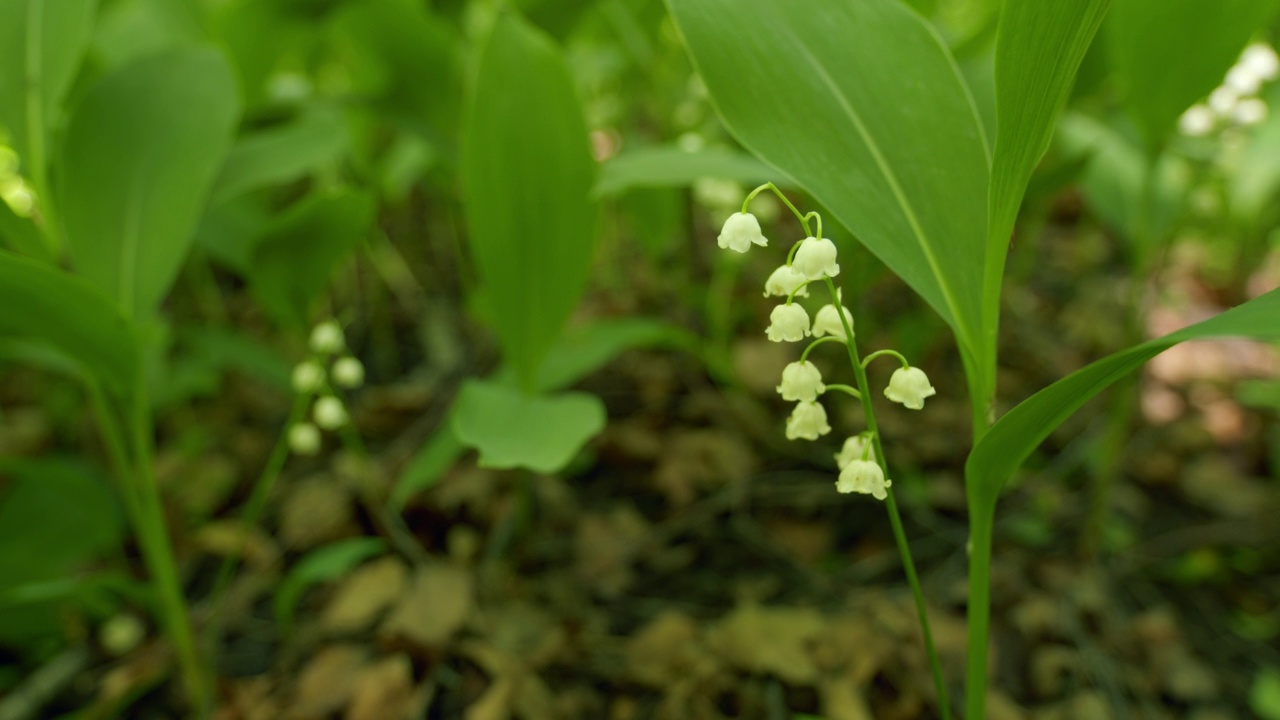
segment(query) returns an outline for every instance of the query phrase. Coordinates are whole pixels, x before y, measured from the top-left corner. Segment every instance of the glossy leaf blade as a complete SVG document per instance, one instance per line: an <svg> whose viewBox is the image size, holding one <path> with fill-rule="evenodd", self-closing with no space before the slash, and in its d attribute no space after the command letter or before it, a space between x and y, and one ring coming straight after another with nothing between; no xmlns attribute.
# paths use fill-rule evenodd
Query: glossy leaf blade
<svg viewBox="0 0 1280 720"><path fill-rule="evenodd" d="M1089 400L1114 382L1170 347L1187 340L1232 336L1271 340L1280 338L1280 290L1273 291L1205 321L1096 361L1031 396L999 419L974 448L966 463L966 477L971 504L993 508L1000 490L1021 464L1049 434Z"/></svg>
<svg viewBox="0 0 1280 720"><path fill-rule="evenodd" d="M980 334L989 160L974 105L952 60L934 32L916 14L896 0L833 3L826 0L668 0L686 44L723 120L743 145L809 193L926 300L954 328L962 346L974 351Z"/></svg>
<svg viewBox="0 0 1280 720"><path fill-rule="evenodd" d="M584 393L568 393L556 395L528 395L516 388L495 382L471 380L463 386L457 398L452 420L455 433L463 443L480 451L480 466L498 468L526 467L540 473L551 473L563 469L586 442L604 429L606 418L604 406L595 396Z"/></svg>
<svg viewBox="0 0 1280 720"><path fill-rule="evenodd" d="M209 50L181 50L147 57L103 77L92 86L73 113L61 155L60 192L63 225L77 272L117 300L128 317L145 317L153 314L174 280L187 251L211 185L227 153L238 116L238 101L231 72L221 55Z"/></svg>
<svg viewBox="0 0 1280 720"><path fill-rule="evenodd" d="M137 363L136 347L132 327L123 319L110 300L95 288L55 267L0 251L0 309L0 340L6 337L50 346L79 362L86 371L94 374L109 388L122 395L135 383Z"/></svg>
<svg viewBox="0 0 1280 720"><path fill-rule="evenodd" d="M1183 112L1219 84L1251 36L1280 10L1280 0L1116 0L1105 31L1113 64L1127 97L1126 107L1151 148L1161 145Z"/></svg>
<svg viewBox="0 0 1280 720"><path fill-rule="evenodd" d="M595 181L595 163L591 156L584 119L567 64L559 51L543 34L512 14L499 18L480 60L462 151L463 192L469 240L477 262L504 354L526 389L532 389L537 369L585 289L593 253L597 208L589 196Z"/></svg>

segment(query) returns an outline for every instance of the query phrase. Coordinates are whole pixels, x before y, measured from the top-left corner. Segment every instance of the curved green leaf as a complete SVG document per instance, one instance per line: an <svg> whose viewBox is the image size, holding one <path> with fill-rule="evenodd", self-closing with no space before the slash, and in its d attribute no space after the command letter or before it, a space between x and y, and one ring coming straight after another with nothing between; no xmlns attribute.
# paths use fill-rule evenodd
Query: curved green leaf
<svg viewBox="0 0 1280 720"><path fill-rule="evenodd" d="M77 272L115 298L127 316L145 318L153 314L174 280L185 257L208 192L229 147L238 114L238 102L231 72L221 55L209 50L182 50L147 57L97 80L72 114L62 153L59 194L63 225Z"/></svg>
<svg viewBox="0 0 1280 720"><path fill-rule="evenodd" d="M595 163L590 154L587 131L568 66L558 49L540 32L510 13L499 18L480 60L462 151L463 196L469 237L507 362L514 367L523 387L532 389L538 368L586 286L593 251L597 208L589 196L594 183Z"/></svg>
<svg viewBox="0 0 1280 720"><path fill-rule="evenodd" d="M971 505L993 509L1001 489L1021 464L1050 433L1090 399L1123 376L1172 346L1187 340L1232 336L1262 339L1280 339L1280 290L1273 291L1205 321L1096 361L1031 396L1000 418L975 446L966 463L966 479Z"/></svg>
<svg viewBox="0 0 1280 720"><path fill-rule="evenodd" d="M291 123L250 134L238 140L229 152L218 176L211 194L211 204L216 205L243 193L292 180L315 168L338 158L346 147L346 130L339 114L330 108L316 108Z"/></svg>
<svg viewBox="0 0 1280 720"><path fill-rule="evenodd" d="M603 429L606 419L605 407L596 396L583 393L568 393L556 395L528 395L516 388L495 382L471 380L464 384L456 400L452 420L455 433L464 444L479 449L481 466L497 468L525 467L541 473L556 472L568 464L584 444Z"/></svg>
<svg viewBox="0 0 1280 720"><path fill-rule="evenodd" d="M93 373L109 388L124 395L136 380L137 352L132 326L123 319L110 300L95 288L55 267L0 251L0 309L0 337L31 341L52 347L79 362L87 372Z"/></svg>
<svg viewBox="0 0 1280 720"><path fill-rule="evenodd" d="M711 149L691 152L675 147L650 147L625 152L609 160L602 165L599 179L594 191L595 196L616 195L635 188L686 186L703 177L724 178L750 184L764 183L774 178L775 171L750 155L725 149Z"/></svg>
<svg viewBox="0 0 1280 720"><path fill-rule="evenodd" d="M385 552L387 546L380 538L360 537L337 541L311 551L297 562L279 585L274 598L273 607L276 621L286 634L292 630L296 607L303 594L310 586L323 582L337 580L363 562Z"/></svg>
<svg viewBox="0 0 1280 720"><path fill-rule="evenodd" d="M897 0L864 0L836 3L825 0L667 0L696 65L725 124L745 147L801 186L912 287L946 320L970 355L980 351L989 158L974 105L946 48L921 18Z"/></svg>

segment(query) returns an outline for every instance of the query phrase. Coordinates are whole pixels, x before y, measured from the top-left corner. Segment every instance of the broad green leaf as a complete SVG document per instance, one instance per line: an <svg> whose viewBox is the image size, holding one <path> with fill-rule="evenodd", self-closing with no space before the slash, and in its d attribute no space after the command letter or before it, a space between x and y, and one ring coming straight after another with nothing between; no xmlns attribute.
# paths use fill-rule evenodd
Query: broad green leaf
<svg viewBox="0 0 1280 720"><path fill-rule="evenodd" d="M123 319L110 300L95 288L55 267L0 251L0 309L0 337L28 341L51 347L79 362L87 372L94 373L108 388L124 395L137 379L137 352L132 327Z"/></svg>
<svg viewBox="0 0 1280 720"><path fill-rule="evenodd" d="M583 393L569 393L554 395L529 395L514 387L490 381L469 380L464 384L457 398L452 418L454 431L460 441L480 451L479 464L484 467L505 468L525 467L541 473L553 473L565 467L585 444L605 427L606 415L604 406L596 396Z"/></svg>
<svg viewBox="0 0 1280 720"><path fill-rule="evenodd" d="M186 50L147 57L97 80L74 111L61 155L60 198L63 225L77 272L115 298L128 317L150 318L168 291L185 257L209 189L230 144L238 114L238 102L231 72L220 55L210 50Z"/></svg>
<svg viewBox="0 0 1280 720"><path fill-rule="evenodd" d="M591 373L605 366L618 355L627 350L642 347L697 348L698 338L683 329L661 321L642 318L626 319L598 321L565 335L549 352L538 374L538 389L550 391L569 386Z"/></svg>
<svg viewBox="0 0 1280 720"><path fill-rule="evenodd" d="M55 262L55 256L46 243L39 229L27 218L16 215L5 201L0 198L0 243L12 250L36 259L51 263Z"/></svg>
<svg viewBox="0 0 1280 720"><path fill-rule="evenodd" d="M274 220L273 214L275 210L266 198L251 194L240 196L218 205L210 206L202 218L195 234L194 244L211 258L244 276L248 276L256 244Z"/></svg>
<svg viewBox="0 0 1280 720"><path fill-rule="evenodd" d="M1004 0L996 41L995 84L997 120L988 203L988 230L984 290L988 352L994 358L1001 288L1007 251L1016 218L1033 171L1049 147L1057 121L1069 95L1080 64L1112 0L1068 0L1047 3L1040 0Z"/></svg>
<svg viewBox="0 0 1280 720"><path fill-rule="evenodd" d="M514 367L524 389L532 389L538 368L585 288L593 255L597 208L589 196L596 177L581 108L568 67L560 52L542 33L508 12L497 21L481 58L472 94L462 151L462 187L469 238L506 361Z"/></svg>
<svg viewBox="0 0 1280 720"><path fill-rule="evenodd" d="M942 316L955 332L967 360L973 361L982 349L982 283L986 245L989 158L974 104L949 54L932 29L898 0L863 0L836 4L825 0L667 0L684 40L725 124L745 147L807 192L916 291Z"/></svg>
<svg viewBox="0 0 1280 720"><path fill-rule="evenodd" d="M273 607L277 623L288 632L293 625L296 606L305 590L318 583L337 580L365 561L386 551L385 543L379 538L362 537L338 541L311 551L294 565L278 587L274 600Z"/></svg>
<svg viewBox="0 0 1280 720"><path fill-rule="evenodd" d="M966 476L971 505L987 508L994 506L1001 489L1021 464L1048 435L1091 398L1122 377L1165 350L1183 341L1228 336L1237 336L1258 339L1280 339L1280 289L1266 294L1208 320L1098 360L1031 396L999 419L975 446L966 463Z"/></svg>
<svg viewBox="0 0 1280 720"><path fill-rule="evenodd" d="M216 205L243 193L295 180L308 172L338 159L346 148L346 130L338 113L330 108L316 108L291 123L246 135L240 138L231 149L214 185L211 195L211 204Z"/></svg>
<svg viewBox="0 0 1280 720"><path fill-rule="evenodd" d="M43 179L45 169L28 167L33 162L50 160L48 144L50 131L60 117L60 105L79 67L90 36L98 0L0 0L0 124L8 130L9 144L23 161L23 172L28 178Z"/></svg>
<svg viewBox="0 0 1280 720"><path fill-rule="evenodd" d="M776 174L773 169L748 154L722 149L711 149L691 152L675 147L651 147L625 152L610 159L602 165L599 179L594 191L595 196L617 195L635 188L686 186L703 177L723 178L756 185L772 180Z"/></svg>
<svg viewBox="0 0 1280 720"><path fill-rule="evenodd" d="M350 253L368 230L373 219L374 206L371 198L362 193L345 191L315 196L299 203L271 225L257 244L249 270L251 291L266 310L281 324L300 330L307 327L311 305L328 285L333 271L339 261Z"/></svg>
<svg viewBox="0 0 1280 720"><path fill-rule="evenodd" d="M1158 148L1187 108L1222 82L1225 74L1251 37L1267 24L1280 8L1280 0L1116 0L1105 30L1114 67L1126 97L1126 108L1144 136L1148 149Z"/></svg>

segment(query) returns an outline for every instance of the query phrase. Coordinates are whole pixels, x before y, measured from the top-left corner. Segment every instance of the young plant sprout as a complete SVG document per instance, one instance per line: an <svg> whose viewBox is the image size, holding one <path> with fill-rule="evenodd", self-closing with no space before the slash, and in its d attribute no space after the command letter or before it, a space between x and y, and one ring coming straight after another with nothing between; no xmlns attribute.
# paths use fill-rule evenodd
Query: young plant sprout
<svg viewBox="0 0 1280 720"><path fill-rule="evenodd" d="M862 494L884 501L919 615L934 682L940 698L946 697L939 661L934 647L923 596L892 490L866 373L867 364L881 356L893 357L900 362L883 393L888 399L915 410L922 409L926 398L937 394L924 372L893 350L879 350L860 360L853 329L854 319L832 279L840 273L835 243L822 236L822 217L816 212L802 214L771 182L754 189L744 201L741 210L728 219L718 239L719 247L745 253L753 245L766 245L757 220L747 210L754 197L767 190L772 191L798 218L806 237L791 248L786 263L769 275L763 295L785 297L785 302L773 307L766 333L771 342L795 342L814 337L798 360L787 365L776 389L784 400L797 402L785 423L785 436L790 440L816 440L832 431L821 397L832 390L848 395L860 401L868 430L846 439L835 459L839 470L835 483L836 492ZM845 346L856 385L828 383L807 356L821 345L836 342ZM808 285L816 282L826 285L831 301L819 309L811 325L809 312L795 300L808 296Z"/></svg>

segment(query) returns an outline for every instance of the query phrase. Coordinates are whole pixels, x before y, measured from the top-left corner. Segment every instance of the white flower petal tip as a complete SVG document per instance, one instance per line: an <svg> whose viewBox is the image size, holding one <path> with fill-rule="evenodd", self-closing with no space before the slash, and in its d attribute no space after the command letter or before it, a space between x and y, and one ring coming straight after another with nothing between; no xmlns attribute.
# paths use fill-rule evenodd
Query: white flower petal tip
<svg viewBox="0 0 1280 720"><path fill-rule="evenodd" d="M770 315L770 324L766 331L768 339L775 342L790 342L799 341L810 334L810 322L808 314L802 306L793 303L777 305Z"/></svg>
<svg viewBox="0 0 1280 720"><path fill-rule="evenodd" d="M880 466L875 462L863 460L854 460L843 468L836 483L836 490L841 493L859 493L868 494L879 500L884 500L887 496L887 490L892 484L890 480L886 479Z"/></svg>
<svg viewBox="0 0 1280 720"><path fill-rule="evenodd" d="M817 280L827 277L834 277L839 273L840 269L837 263L837 248L830 239L809 237L803 240L796 252L792 262L793 268L810 280Z"/></svg>
<svg viewBox="0 0 1280 720"><path fill-rule="evenodd" d="M918 368L911 367L897 369L891 377L889 384L884 393L889 400L900 403L910 409L918 410L923 408L925 398L935 395L937 391L931 385L925 373Z"/></svg>
<svg viewBox="0 0 1280 720"><path fill-rule="evenodd" d="M342 350L345 343L343 331L336 321L329 320L314 327L311 334L309 344L312 351L321 354L333 354Z"/></svg>
<svg viewBox="0 0 1280 720"><path fill-rule="evenodd" d="M783 370L781 383L776 389L785 401L796 401L813 402L825 389L820 372L814 364L806 360L789 363Z"/></svg>
<svg viewBox="0 0 1280 720"><path fill-rule="evenodd" d="M834 455L839 470L844 470L851 462L865 460L873 461L876 459L873 444L870 438L863 433L846 439L840 452Z"/></svg>
<svg viewBox="0 0 1280 720"><path fill-rule="evenodd" d="M821 337L825 335L830 335L845 341L849 339L835 306L830 303L820 309L815 316L812 327L812 336ZM845 318L848 322L850 329L854 326L853 316L847 308L842 307Z"/></svg>
<svg viewBox="0 0 1280 720"><path fill-rule="evenodd" d="M774 271L766 281L764 297L773 296L785 297L789 296L794 292L796 297L809 297L808 289L805 285L807 278L789 266L783 265Z"/></svg>
<svg viewBox="0 0 1280 720"><path fill-rule="evenodd" d="M827 418L826 412L822 405L815 402L806 402L802 401L797 404L787 421L785 437L789 440L801 439L815 440L831 431Z"/></svg>
<svg viewBox="0 0 1280 720"><path fill-rule="evenodd" d="M753 244L761 246L767 246L767 240L763 235L758 220L750 213L736 212L727 219L717 240L720 248L729 249L741 253L747 252Z"/></svg>

